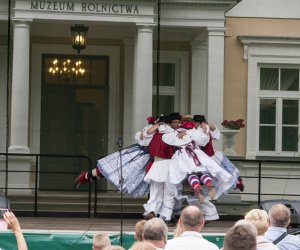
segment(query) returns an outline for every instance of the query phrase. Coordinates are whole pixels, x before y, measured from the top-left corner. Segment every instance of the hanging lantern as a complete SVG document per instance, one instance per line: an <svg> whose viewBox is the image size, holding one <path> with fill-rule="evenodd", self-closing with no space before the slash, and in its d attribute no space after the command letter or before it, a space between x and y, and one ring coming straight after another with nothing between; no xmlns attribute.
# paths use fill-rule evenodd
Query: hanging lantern
<svg viewBox="0 0 300 250"><path fill-rule="evenodd" d="M86 48L87 36L87 34L89 27L85 26L81 24L75 24L75 25L70 27L72 38L72 45L73 49L77 50L77 51L79 54L81 50Z"/></svg>

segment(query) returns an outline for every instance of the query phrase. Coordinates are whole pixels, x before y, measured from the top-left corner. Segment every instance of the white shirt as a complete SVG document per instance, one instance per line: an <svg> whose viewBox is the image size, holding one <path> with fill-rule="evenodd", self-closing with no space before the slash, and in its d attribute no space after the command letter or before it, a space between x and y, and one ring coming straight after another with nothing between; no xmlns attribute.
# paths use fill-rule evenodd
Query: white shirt
<svg viewBox="0 0 300 250"><path fill-rule="evenodd" d="M165 247L165 250L194 250L198 249L213 250L219 250L219 248L214 244L203 238L201 234L197 232L191 231L186 231L180 236L176 238L169 240L168 241Z"/></svg>

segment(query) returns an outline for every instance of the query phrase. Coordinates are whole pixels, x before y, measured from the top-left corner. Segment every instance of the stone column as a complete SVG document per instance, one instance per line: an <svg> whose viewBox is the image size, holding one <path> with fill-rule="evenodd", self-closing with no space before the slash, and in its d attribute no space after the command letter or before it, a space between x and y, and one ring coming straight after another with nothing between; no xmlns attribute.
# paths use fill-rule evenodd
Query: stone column
<svg viewBox="0 0 300 250"><path fill-rule="evenodd" d="M10 140L9 153L29 153L29 106L29 95L30 91L29 86L30 50L30 20L14 20L13 52L12 73L11 104L11 112L10 114L11 118L10 125ZM8 193L31 193L31 181L31 172L9 172L8 177ZM9 171L31 171L31 157L23 156L11 156L9 159Z"/></svg>
<svg viewBox="0 0 300 250"><path fill-rule="evenodd" d="M132 126L133 132L140 130L146 125L145 121L146 117L152 114L152 85L153 81L152 77L153 63L153 25L137 25L137 35L135 45L135 55L133 85L133 106L132 110L133 114Z"/></svg>
<svg viewBox="0 0 300 250"><path fill-rule="evenodd" d="M192 55L191 61L192 59L191 80L191 114L201 114L206 115L207 111L207 41L194 41L191 43L192 47Z"/></svg>
<svg viewBox="0 0 300 250"><path fill-rule="evenodd" d="M28 153L29 151L28 142L29 134L29 66L30 62L29 58L30 44L30 22L27 20L15 20L14 23L13 52L12 77L11 102L11 119L10 142L9 151L11 152Z"/></svg>
<svg viewBox="0 0 300 250"><path fill-rule="evenodd" d="M133 118L132 120L133 102L133 95L132 91L133 87L134 57L134 39L125 39L123 40L124 48L124 102L124 115L123 124L124 122L123 130L124 128L123 135L124 145L129 145L133 143L134 141L134 132L136 132L132 130L132 124Z"/></svg>
<svg viewBox="0 0 300 250"><path fill-rule="evenodd" d="M223 119L224 91L224 36L225 28L208 28L208 48L207 79L207 101L208 99L207 108L207 119L215 124L219 127ZM220 149L220 144L215 148Z"/></svg>

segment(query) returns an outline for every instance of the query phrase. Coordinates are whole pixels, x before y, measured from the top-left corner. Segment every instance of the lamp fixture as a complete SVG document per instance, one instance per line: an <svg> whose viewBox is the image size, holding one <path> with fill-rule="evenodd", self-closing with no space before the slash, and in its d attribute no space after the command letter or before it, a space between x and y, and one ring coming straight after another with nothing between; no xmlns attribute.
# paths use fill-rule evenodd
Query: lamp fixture
<svg viewBox="0 0 300 250"><path fill-rule="evenodd" d="M81 50L86 48L87 36L87 34L89 27L85 26L81 24L75 24L75 25L70 27L72 38L72 48L76 50L78 50L77 51L79 55Z"/></svg>
<svg viewBox="0 0 300 250"><path fill-rule="evenodd" d="M50 66L48 71L51 76L61 75L64 81L69 81L71 78L73 74L75 77L84 76L86 71L82 62L80 59L53 59Z"/></svg>

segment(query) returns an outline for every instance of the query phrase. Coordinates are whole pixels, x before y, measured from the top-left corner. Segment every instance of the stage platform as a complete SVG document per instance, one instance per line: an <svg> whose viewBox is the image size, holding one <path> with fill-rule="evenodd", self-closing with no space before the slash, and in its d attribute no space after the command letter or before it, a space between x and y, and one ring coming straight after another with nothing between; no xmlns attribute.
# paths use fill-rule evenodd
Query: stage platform
<svg viewBox="0 0 300 250"><path fill-rule="evenodd" d="M53 217L18 217L22 229L26 231L44 230L57 231L69 231L92 232L98 231L113 232L120 232L121 228L121 220L114 218L75 218ZM203 228L202 232L210 234L224 234L227 230L230 227L234 224L235 220L231 221L222 221L211 221ZM139 219L123 219L123 232L133 232L135 224ZM169 227L169 231L173 233L174 227Z"/></svg>

